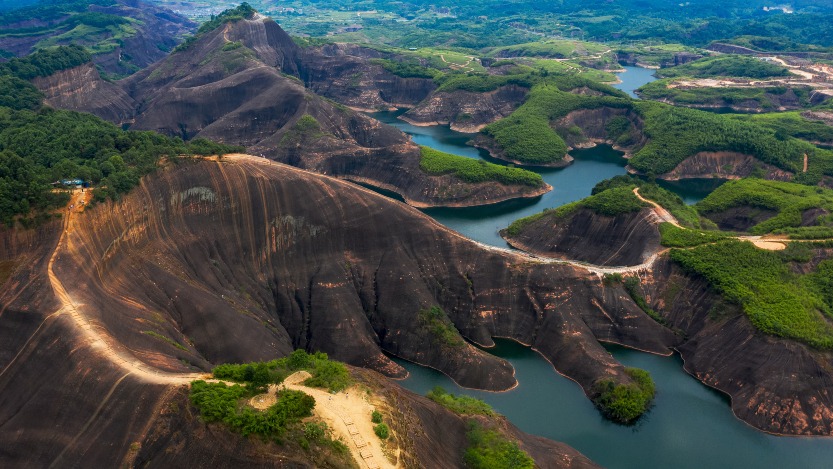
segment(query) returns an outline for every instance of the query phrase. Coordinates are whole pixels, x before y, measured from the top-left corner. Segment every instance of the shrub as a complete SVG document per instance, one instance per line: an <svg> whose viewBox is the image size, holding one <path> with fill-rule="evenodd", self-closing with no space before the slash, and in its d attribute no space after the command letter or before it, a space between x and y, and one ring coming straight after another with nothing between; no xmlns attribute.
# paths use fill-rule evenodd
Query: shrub
<svg viewBox="0 0 833 469"><path fill-rule="evenodd" d="M647 411L655 394L655 387L652 379L647 371L635 368L626 368L626 373L633 382L628 384L618 384L612 379L601 380L594 385L594 391L597 395L594 402L608 418L619 423L627 424L632 423Z"/></svg>
<svg viewBox="0 0 833 469"><path fill-rule="evenodd" d="M475 421L470 421L467 434L469 445L464 454L464 460L467 466L473 469L494 469L498 468L531 469L535 467L534 461L527 453L520 449L517 443L508 439L497 431L485 429L482 425Z"/></svg>
<svg viewBox="0 0 833 469"><path fill-rule="evenodd" d="M377 424L382 423L382 421L383 417L381 413L375 410L374 410L371 415L371 419L372 423L376 423Z"/></svg>
<svg viewBox="0 0 833 469"><path fill-rule="evenodd" d="M493 416L495 413L491 406L482 400L473 397L462 395L457 396L447 392L444 388L437 386L432 389L426 396L433 401L441 405L458 414L465 415L482 415Z"/></svg>
<svg viewBox="0 0 833 469"><path fill-rule="evenodd" d="M316 442L324 440L327 435L328 427L326 423L322 422L307 422L304 426L304 436L307 440Z"/></svg>
<svg viewBox="0 0 833 469"><path fill-rule="evenodd" d="M429 331L431 336L437 340L442 346L453 347L461 347L465 345L465 342L453 324L442 309L438 306L433 306L419 311L418 318L421 326Z"/></svg>
<svg viewBox="0 0 833 469"><path fill-rule="evenodd" d="M379 438L384 440L388 438L389 436L389 428L385 423L381 423L375 426L374 427L374 432Z"/></svg>

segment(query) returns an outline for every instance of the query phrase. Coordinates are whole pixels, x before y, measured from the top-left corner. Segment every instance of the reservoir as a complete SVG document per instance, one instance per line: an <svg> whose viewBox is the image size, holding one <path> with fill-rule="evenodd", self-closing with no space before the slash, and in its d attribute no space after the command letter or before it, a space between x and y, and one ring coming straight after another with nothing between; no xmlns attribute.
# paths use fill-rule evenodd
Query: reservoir
<svg viewBox="0 0 833 469"><path fill-rule="evenodd" d="M567 443L604 467L615 469L669 468L682 469L725 468L829 468L833 457L833 440L828 438L780 437L769 435L754 429L733 416L726 396L707 387L683 371L679 356L663 357L613 346L607 348L622 364L648 370L655 381L657 392L653 408L633 426L623 426L606 421L584 395L579 385L555 372L549 362L529 348L507 340L496 340L497 346L487 351L512 362L519 385L511 391L499 393L461 389L440 372L397 359L411 374L399 384L422 395L438 385L455 394L465 394L482 399L524 431Z"/></svg>
<svg viewBox="0 0 833 469"><path fill-rule="evenodd" d="M538 213L544 209L556 207L589 196L594 185L603 180L626 173L626 162L621 153L606 145L600 145L593 148L570 151L576 161L564 168L533 168L532 170L541 174L545 182L552 186L553 190L538 198L522 200L514 200L490 206L462 208L433 208L422 210L427 214L441 223L474 240L500 247L507 247L506 243L497 233L517 219ZM465 144L473 135L453 131L447 126L417 127L396 118L405 111L373 113L372 117L396 127L410 135L415 143L462 156L496 162L485 151Z"/></svg>
<svg viewBox="0 0 833 469"><path fill-rule="evenodd" d="M519 385L509 392L497 393L463 389L437 371L397 359L411 374L399 384L422 395L438 384L456 394L467 394L484 400L524 431L567 443L601 465L612 469L649 468L827 468L833 460L833 439L817 437L776 437L761 432L733 417L728 397L707 387L685 372L679 356L663 357L613 346L608 349L622 364L649 370L656 384L657 394L653 408L634 426L620 426L604 419L577 384L555 372L551 364L531 349L507 340L501 340L488 352L507 359L515 368ZM497 232L519 218L586 197L598 181L625 173L626 160L609 146L600 145L594 148L570 152L575 160L569 167L558 169L534 168L554 189L549 193L531 200L511 201L486 207L425 209L424 213L468 237L487 244L507 247ZM492 161L485 151L466 145L472 135L451 131L448 126L416 127L396 118L404 111L374 113L373 117L397 127L411 135L415 143L462 156ZM689 180L660 183L681 196L686 203L694 203L703 198L721 182L712 180Z"/></svg>
<svg viewBox="0 0 833 469"><path fill-rule="evenodd" d="M621 83L612 85L612 86L625 92L633 98L640 99L635 93L635 90L646 84L656 80L655 70L641 67L629 66L623 66L624 72L618 73L616 74Z"/></svg>
<svg viewBox="0 0 833 469"><path fill-rule="evenodd" d="M507 227L515 220L538 213L547 208L554 208L589 196L594 186L599 182L612 177L625 174L627 161L619 151L614 150L608 145L598 145L594 148L573 150L569 153L574 159L573 163L563 168L546 168L538 167L526 168L540 174L553 190L537 198L507 201L502 203L479 207L422 209L424 213L467 237L483 243L505 248L508 244L499 236L499 230ZM453 154L476 159L481 159L500 164L507 164L491 158L486 150L466 145L473 135L453 131L447 126L414 126L397 118L406 110L379 112L371 114L375 119L394 126L411 136L415 143ZM703 180L690 180L661 183L666 188L676 193L687 203L695 203L703 198L721 182L707 179Z"/></svg>

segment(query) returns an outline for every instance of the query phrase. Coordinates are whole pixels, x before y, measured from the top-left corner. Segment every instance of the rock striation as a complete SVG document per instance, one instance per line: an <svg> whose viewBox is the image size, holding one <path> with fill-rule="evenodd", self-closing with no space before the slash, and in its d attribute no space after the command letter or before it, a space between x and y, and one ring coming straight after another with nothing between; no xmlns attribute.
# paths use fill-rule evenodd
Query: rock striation
<svg viewBox="0 0 833 469"><path fill-rule="evenodd" d="M637 212L625 213L614 216L600 215L587 208L580 208L563 217L545 215L523 227L519 234L510 235L506 229L500 233L513 247L542 256L573 260L604 266L630 266L639 265L645 262L660 250L660 239L658 225L661 221L651 208L644 208Z"/></svg>
<svg viewBox="0 0 833 469"><path fill-rule="evenodd" d="M439 91L432 94L400 117L404 121L417 125L450 125L452 130L467 133L479 132L485 126L509 115L523 103L529 90L516 85L508 85L489 92L482 93L459 90L453 91Z"/></svg>

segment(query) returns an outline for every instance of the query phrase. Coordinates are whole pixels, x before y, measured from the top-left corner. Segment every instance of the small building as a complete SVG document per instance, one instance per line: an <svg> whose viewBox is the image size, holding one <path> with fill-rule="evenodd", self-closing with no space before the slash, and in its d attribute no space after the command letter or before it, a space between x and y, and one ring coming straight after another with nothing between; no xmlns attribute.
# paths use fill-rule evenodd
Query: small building
<svg viewBox="0 0 833 469"><path fill-rule="evenodd" d="M74 188L78 189L82 188L89 187L89 183L81 179L62 179L64 180L57 181L52 183L53 186L62 186L66 188Z"/></svg>

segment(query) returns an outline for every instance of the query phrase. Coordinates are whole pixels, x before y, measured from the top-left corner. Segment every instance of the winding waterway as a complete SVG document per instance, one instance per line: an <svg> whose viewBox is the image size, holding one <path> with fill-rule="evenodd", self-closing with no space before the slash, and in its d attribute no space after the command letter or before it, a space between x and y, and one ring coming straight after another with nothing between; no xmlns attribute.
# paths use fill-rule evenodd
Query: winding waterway
<svg viewBox="0 0 833 469"><path fill-rule="evenodd" d="M678 356L663 357L612 346L608 349L623 364L648 370L656 381L657 393L654 408L634 427L621 426L605 420L574 382L556 373L551 364L531 349L507 340L500 340L489 352L506 359L515 367L519 386L507 393L492 393L460 388L446 376L434 370L398 360L411 374L401 385L422 395L438 384L453 392L482 398L524 431L567 443L607 468L833 468L833 438L775 437L756 430L733 417L727 397L707 387L686 373ZM609 146L601 145L590 149L573 151L574 163L563 169L535 169L554 190L533 200L513 201L491 206L455 209L425 209L425 213L447 226L477 241L503 247L507 246L497 232L517 219L588 196L596 182L625 173L626 160ZM399 112L378 112L373 116L410 134L416 143L470 158L491 160L485 151L466 145L472 135L452 131L446 126L416 127L398 119ZM702 199L720 183L711 179L661 183L690 204ZM633 90L654 79L652 70L625 66L627 71L619 75L622 82L615 86L633 95Z"/></svg>
<svg viewBox="0 0 833 469"><path fill-rule="evenodd" d="M633 427L621 426L605 420L584 395L578 384L556 373L550 363L529 348L507 340L497 340L497 346L487 351L510 361L515 368L519 385L509 392L499 393L462 389L444 375L434 370L397 359L411 374L408 378L400 382L404 387L423 395L436 385L454 393L470 395L484 400L524 431L567 443L601 465L611 469L673 468L678 469L729 468L830 468L833 460L833 439L823 438L777 437L760 432L733 417L727 397L705 386L683 371L679 356L663 357L614 346L608 348L622 364L648 370L655 380L657 394L653 408Z"/></svg>

